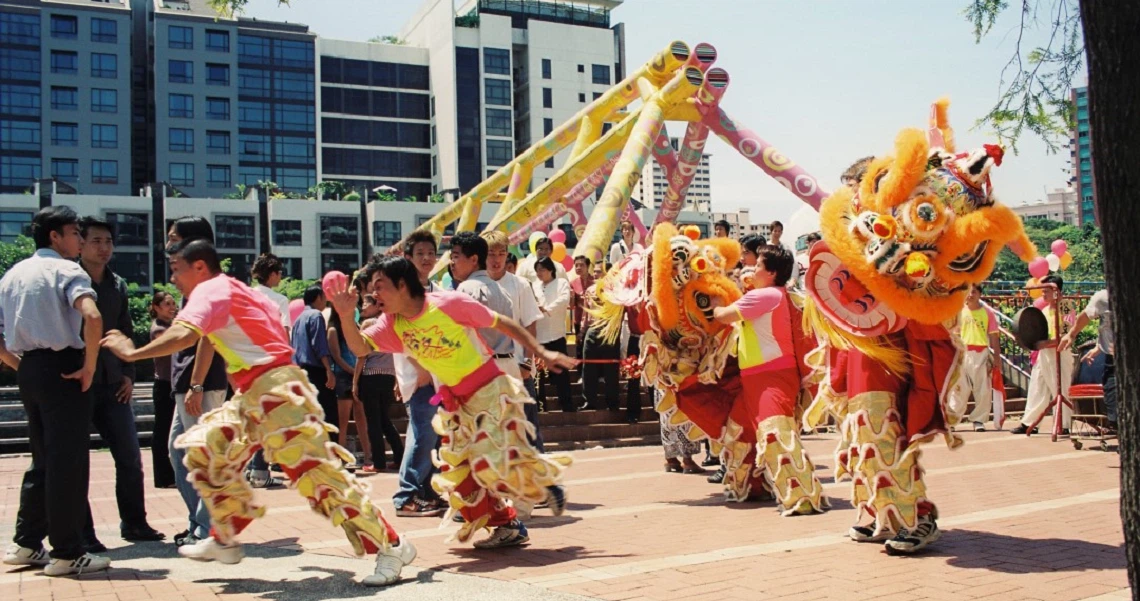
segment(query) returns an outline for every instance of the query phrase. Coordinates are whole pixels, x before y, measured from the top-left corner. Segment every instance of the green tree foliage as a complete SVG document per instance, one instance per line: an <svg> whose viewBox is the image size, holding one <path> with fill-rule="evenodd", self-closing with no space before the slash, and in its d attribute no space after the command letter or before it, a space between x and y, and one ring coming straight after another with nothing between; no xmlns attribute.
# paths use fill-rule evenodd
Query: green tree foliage
<svg viewBox="0 0 1140 601"><path fill-rule="evenodd" d="M406 41L394 35L380 35L367 40L372 43L379 43L395 45L405 45Z"/></svg>
<svg viewBox="0 0 1140 601"><path fill-rule="evenodd" d="M31 238L24 236L18 236L15 242L11 243L5 242L0 242L0 274L7 272L13 265L31 256L35 250L34 243Z"/></svg>
<svg viewBox="0 0 1140 601"><path fill-rule="evenodd" d="M274 290L292 300L302 298L305 290L317 282L314 280L283 278L279 284Z"/></svg>
<svg viewBox="0 0 1140 601"><path fill-rule="evenodd" d="M222 15L228 17L233 17L243 12L250 0L207 0L208 4L217 12ZM290 0L277 0L279 5L289 5Z"/></svg>
<svg viewBox="0 0 1140 601"><path fill-rule="evenodd" d="M1068 250L1073 258L1072 264L1062 274L1066 281L1087 281L1098 282L1104 280L1104 259L1100 230L1090 223L1080 227L1065 224L1060 222L1038 219L1025 221L1026 233L1042 256L1048 255L1053 241L1063 239L1068 245ZM1024 282L1030 278L1027 265L1007 249L1003 249L991 276L992 280Z"/></svg>
<svg viewBox="0 0 1140 601"><path fill-rule="evenodd" d="M1020 25L1015 32L1017 36L1014 53L1002 71L999 83L999 98L990 110L976 125L987 125L993 128L1001 140L1016 151L1016 142L1024 131L1028 130L1042 139L1051 153L1066 148L1073 120L1073 107L1069 97L1072 82L1081 72L1084 61L1084 44L1080 19L1079 0L1057 0L1048 3L1035 0L1020 0ZM990 32L1000 14L1009 7L1009 0L970 0L964 12L978 42ZM1024 44L1024 33L1044 27L1050 32L1045 45L1029 49Z"/></svg>

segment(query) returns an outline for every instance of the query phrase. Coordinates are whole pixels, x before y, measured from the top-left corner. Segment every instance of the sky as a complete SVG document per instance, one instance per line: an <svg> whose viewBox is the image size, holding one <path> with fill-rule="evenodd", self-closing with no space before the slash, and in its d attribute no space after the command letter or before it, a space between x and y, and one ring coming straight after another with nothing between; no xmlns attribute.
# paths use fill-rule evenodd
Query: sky
<svg viewBox="0 0 1140 601"><path fill-rule="evenodd" d="M891 153L895 136L905 127L925 128L931 102L944 95L951 99L950 118L960 150L997 142L991 132L973 126L998 100L1001 71L1014 52L1018 26L1017 9L1008 9L987 37L977 44L962 11L969 0L861 0L857 2L830 0L627 0L612 14L612 23L625 22L629 71L678 38L691 46L707 41L719 50L718 66L726 69L732 79L720 107L816 176L827 189L839 186L839 173L860 156ZM277 0L250 0L245 16L307 24L319 36L362 41L378 35L396 34L423 0L291 0L291 6L278 6ZM712 194L714 212L749 208L753 223L786 218L803 204L721 140L710 137ZM1002 202L1014 206L1045 198L1045 192L1067 185L1069 153L1049 154L1044 143L1029 134L1018 141L1018 154L1009 153L992 175L995 193ZM1026 33L1023 46L1043 42L1046 33L1044 25ZM683 135L683 124L670 124L670 134Z"/></svg>

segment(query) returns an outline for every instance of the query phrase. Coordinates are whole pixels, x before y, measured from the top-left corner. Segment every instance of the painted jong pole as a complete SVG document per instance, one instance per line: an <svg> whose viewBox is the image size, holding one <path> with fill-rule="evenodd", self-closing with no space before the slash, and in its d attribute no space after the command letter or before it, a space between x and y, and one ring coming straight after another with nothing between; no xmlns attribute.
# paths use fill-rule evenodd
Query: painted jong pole
<svg viewBox="0 0 1140 601"><path fill-rule="evenodd" d="M816 178L755 133L732 119L723 109L718 106L704 117L703 122L724 141L803 201L817 210L829 193L821 188Z"/></svg>
<svg viewBox="0 0 1140 601"><path fill-rule="evenodd" d="M621 158L608 182L601 198L595 206L590 219L575 251L575 256L585 256L593 262L600 260L608 246L619 219L629 201L633 186L637 182L654 143L660 133L664 118L664 109L693 94L704 79L699 69L691 67L679 73L660 90L653 92L648 83L642 82L643 93L647 97L634 131L622 152Z"/></svg>
<svg viewBox="0 0 1140 601"><path fill-rule="evenodd" d="M688 190L698 170L707 140L709 128L701 122L689 122L681 147L679 160L675 171L667 180L670 185L654 223L675 222L684 205ZM697 93L695 105L700 113L704 114L715 109L726 90L729 82L729 75L722 69L716 68L706 71L704 80Z"/></svg>
<svg viewBox="0 0 1140 601"><path fill-rule="evenodd" d="M617 162L619 157L615 155L606 162L602 167L580 182L560 201L547 207L530 221L514 230L509 235L509 243L514 246L528 239L531 233L538 231L546 231L552 223L571 211L570 207L578 206L596 190L596 188L603 185Z"/></svg>

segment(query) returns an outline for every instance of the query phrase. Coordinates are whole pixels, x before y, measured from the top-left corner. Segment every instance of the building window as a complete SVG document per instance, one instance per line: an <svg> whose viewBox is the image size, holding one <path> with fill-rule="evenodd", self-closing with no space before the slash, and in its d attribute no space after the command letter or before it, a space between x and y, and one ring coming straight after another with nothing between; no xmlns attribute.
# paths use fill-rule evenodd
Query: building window
<svg viewBox="0 0 1140 601"><path fill-rule="evenodd" d="M595 100L599 99L602 95L602 93L598 92L594 92L592 96L593 98L593 100Z"/></svg>
<svg viewBox="0 0 1140 601"><path fill-rule="evenodd" d="M33 212L0 211L0 242L14 243L19 235L31 237L31 223L33 216Z"/></svg>
<svg viewBox="0 0 1140 601"><path fill-rule="evenodd" d="M207 75L206 81L208 85L224 85L228 86L230 82L230 70L229 65L212 63L206 63Z"/></svg>
<svg viewBox="0 0 1140 601"><path fill-rule="evenodd" d="M117 78L117 55L102 53L91 53L91 76L98 78Z"/></svg>
<svg viewBox="0 0 1140 601"><path fill-rule="evenodd" d="M320 216L321 249L341 249L348 250L358 248L359 243L358 218L346 216Z"/></svg>
<svg viewBox="0 0 1140 601"><path fill-rule="evenodd" d="M121 252L116 249L109 264L113 272L128 282L137 284L141 287L151 287L150 272L150 255L146 252ZM115 237L120 237L118 230Z"/></svg>
<svg viewBox="0 0 1140 601"><path fill-rule="evenodd" d="M74 123L63 123L51 122L51 138L53 146L77 146L78 142L78 124Z"/></svg>
<svg viewBox="0 0 1140 601"><path fill-rule="evenodd" d="M169 116L173 118L193 118L194 114L193 100L193 96L186 94L169 94Z"/></svg>
<svg viewBox="0 0 1140 601"><path fill-rule="evenodd" d="M179 186L194 186L194 165L189 163L170 163L169 168L169 178L171 184Z"/></svg>
<svg viewBox="0 0 1140 601"><path fill-rule="evenodd" d="M586 97L584 93L579 93L578 96L578 100L581 104L586 102Z"/></svg>
<svg viewBox="0 0 1140 601"><path fill-rule="evenodd" d="M495 140L487 140L486 144L487 148L487 166L504 166L514 158L513 149L513 144L511 141Z"/></svg>
<svg viewBox="0 0 1140 601"><path fill-rule="evenodd" d="M51 26L51 36L55 38L72 39L77 39L78 35L78 19L76 16L62 15L52 15L50 20Z"/></svg>
<svg viewBox="0 0 1140 601"><path fill-rule="evenodd" d="M170 25L168 28L169 41L168 48L179 49L193 49L193 32L192 28L183 26Z"/></svg>
<svg viewBox="0 0 1140 601"><path fill-rule="evenodd" d="M207 165L207 186L211 188L228 188L232 187L231 169L230 165Z"/></svg>
<svg viewBox="0 0 1140 601"><path fill-rule="evenodd" d="M95 42L114 43L118 42L117 29L117 22L111 19L97 18L92 18L91 23L91 41Z"/></svg>
<svg viewBox="0 0 1140 601"><path fill-rule="evenodd" d="M4 119L0 121L0 150L9 151L16 151L20 150L37 152L41 150L41 123L33 121L16 121Z"/></svg>
<svg viewBox="0 0 1140 601"><path fill-rule="evenodd" d="M78 167L78 160L74 159L52 159L51 163L52 177L69 183L77 183L79 178Z"/></svg>
<svg viewBox="0 0 1140 601"><path fill-rule="evenodd" d="M180 128L171 128L169 131L169 150L172 152L194 152L194 132L192 129Z"/></svg>
<svg viewBox="0 0 1140 601"><path fill-rule="evenodd" d="M607 65L600 65L594 64L592 67L592 81L594 84L611 85L610 67Z"/></svg>
<svg viewBox="0 0 1140 601"><path fill-rule="evenodd" d="M544 118L543 121L544 136L552 134L553 129L553 119L549 118Z"/></svg>
<svg viewBox="0 0 1140 601"><path fill-rule="evenodd" d="M168 61L169 69L168 81L172 83L193 83L193 65L192 61L173 60Z"/></svg>
<svg viewBox="0 0 1140 601"><path fill-rule="evenodd" d="M91 91L91 112L117 113L117 90L113 89L107 89L93 88Z"/></svg>
<svg viewBox="0 0 1140 601"><path fill-rule="evenodd" d="M36 14L21 14L5 12L0 12L0 37L7 43L40 46L40 17Z"/></svg>
<svg viewBox="0 0 1140 601"><path fill-rule="evenodd" d="M94 148L104 148L113 149L118 147L117 125L111 124L91 124L91 146Z"/></svg>
<svg viewBox="0 0 1140 601"><path fill-rule="evenodd" d="M106 213L106 220L114 227L117 246L135 246L150 247L149 224L149 215L145 213Z"/></svg>
<svg viewBox="0 0 1140 601"><path fill-rule="evenodd" d="M56 110L78 110L78 89L73 87L59 87L53 86L51 89L51 100L52 108Z"/></svg>
<svg viewBox="0 0 1140 601"><path fill-rule="evenodd" d="M303 260L300 258L280 258L282 265L282 277L296 279L301 279L303 272Z"/></svg>
<svg viewBox="0 0 1140 601"><path fill-rule="evenodd" d="M484 72L488 74L506 75L510 75L510 60L511 58L509 50L493 48L483 48L484 64Z"/></svg>
<svg viewBox="0 0 1140 601"><path fill-rule="evenodd" d="M398 243L402 238L402 222L398 221L373 221L373 242L374 246L391 246Z"/></svg>
<svg viewBox="0 0 1140 601"><path fill-rule="evenodd" d="M542 95L543 93L543 107L548 109L553 108L552 92L552 88L543 88Z"/></svg>
<svg viewBox="0 0 1140 601"><path fill-rule="evenodd" d="M487 135L512 137L512 114L509 110L486 108L486 131Z"/></svg>
<svg viewBox="0 0 1140 601"><path fill-rule="evenodd" d="M270 140L268 135L248 134L239 134L239 154L241 160L256 161L271 161L270 148Z"/></svg>
<svg viewBox="0 0 1140 601"><path fill-rule="evenodd" d="M118 184L118 162L114 160L92 160L92 183L101 184Z"/></svg>
<svg viewBox="0 0 1140 601"><path fill-rule="evenodd" d="M485 79L485 96L487 105L511 106L511 85L509 80Z"/></svg>
<svg viewBox="0 0 1140 601"><path fill-rule="evenodd" d="M207 131L207 154L228 155L231 153L231 139L230 132L226 131Z"/></svg>
<svg viewBox="0 0 1140 601"><path fill-rule="evenodd" d="M256 248L255 216L249 215L216 215L215 220L216 240L218 248L237 249L247 249Z"/></svg>
<svg viewBox="0 0 1140 601"><path fill-rule="evenodd" d="M314 43L307 41L300 41L277 39L273 41L273 60L278 65L288 67L294 67L310 69L314 67Z"/></svg>
<svg viewBox="0 0 1140 601"><path fill-rule="evenodd" d="M351 273L357 268L358 258L354 253L321 253L322 268L321 273L327 273L334 270L347 273Z"/></svg>
<svg viewBox="0 0 1140 601"><path fill-rule="evenodd" d="M315 132L315 112L313 105L297 105L277 104L274 109L274 127L279 130L310 132Z"/></svg>
<svg viewBox="0 0 1140 601"><path fill-rule="evenodd" d="M552 78L552 63L550 59L545 59L545 58L541 60L542 78L548 80Z"/></svg>
<svg viewBox="0 0 1140 601"><path fill-rule="evenodd" d="M230 102L228 98L207 97L206 102L206 118L213 120L224 120L228 121L230 118Z"/></svg>
<svg viewBox="0 0 1140 601"><path fill-rule="evenodd" d="M315 138L279 136L276 140L275 149L275 160L281 163L297 163L310 164L316 161Z"/></svg>
<svg viewBox="0 0 1140 601"><path fill-rule="evenodd" d="M41 178L41 159L37 157L20 157L4 155L0 155L0 186L9 187L26 187L33 181Z"/></svg>
<svg viewBox="0 0 1140 601"><path fill-rule="evenodd" d="M585 73L584 64L578 64L577 67L577 72L581 73Z"/></svg>
<svg viewBox="0 0 1140 601"><path fill-rule="evenodd" d="M52 50L50 55L51 67L51 72L59 74L71 74L73 75L78 73L78 56L77 52L69 51Z"/></svg>
<svg viewBox="0 0 1140 601"><path fill-rule="evenodd" d="M273 245L286 246L302 246L302 228L300 220L272 220L272 224Z"/></svg>
<svg viewBox="0 0 1140 601"><path fill-rule="evenodd" d="M6 47L0 55L0 79L32 81L37 82L41 80L41 54L39 50L22 50Z"/></svg>
<svg viewBox="0 0 1140 601"><path fill-rule="evenodd" d="M29 86L0 83L0 113L11 115L41 116L41 94L39 86Z"/></svg>
<svg viewBox="0 0 1140 601"><path fill-rule="evenodd" d="M554 158L548 158L544 163L544 167L550 169L554 169L555 165Z"/></svg>
<svg viewBox="0 0 1140 601"><path fill-rule="evenodd" d="M208 29L205 31L206 49L211 51L226 52L230 52L230 37L229 32L222 30L216 30Z"/></svg>
<svg viewBox="0 0 1140 601"><path fill-rule="evenodd" d="M279 99L310 101L315 100L315 86L313 73L304 73L280 71L274 74L273 83L273 97Z"/></svg>

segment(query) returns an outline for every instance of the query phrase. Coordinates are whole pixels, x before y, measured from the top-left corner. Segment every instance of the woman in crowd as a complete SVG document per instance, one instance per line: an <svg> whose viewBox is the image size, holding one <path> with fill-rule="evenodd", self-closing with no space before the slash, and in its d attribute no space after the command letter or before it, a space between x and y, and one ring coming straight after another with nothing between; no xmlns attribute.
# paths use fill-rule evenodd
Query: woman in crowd
<svg viewBox="0 0 1140 601"><path fill-rule="evenodd" d="M363 450L366 465L372 463L372 449L363 408L359 400L355 399L353 393L353 379L356 369L357 358L349 349L341 333L341 324L336 309L329 305L330 316L327 322L328 347L333 361L333 369L336 380L336 388L339 432L337 440L340 445L347 448L348 426L350 418L354 415L359 443ZM361 466L353 464L350 469L358 468Z"/></svg>
<svg viewBox="0 0 1140 601"><path fill-rule="evenodd" d="M174 401L171 382L171 356L154 358L154 382L152 395L154 406L155 421L151 448L154 482L155 488L176 488L175 476L167 444L174 415ZM158 291L152 296L149 313L153 320L150 329L150 340L153 340L166 331L177 312L178 306L173 296L166 291Z"/></svg>
<svg viewBox="0 0 1140 601"><path fill-rule="evenodd" d="M566 279L557 277L557 272L553 261L548 257L535 261L535 272L542 285L542 302L539 306L544 316L538 320L536 327L538 342L550 351L567 354L566 328L571 292L570 284ZM562 412L574 412L578 409L573 403L571 396L570 374L566 369L556 373L550 373L549 377L555 386Z"/></svg>
<svg viewBox="0 0 1140 601"><path fill-rule="evenodd" d="M395 389L396 385L394 357L389 353L375 351L357 360L352 385L352 395L363 408L372 455L372 466L367 463L362 471L366 473L386 470L385 437L392 450L393 458L392 467L398 471L404 452L403 442L391 419L390 408L395 401ZM369 328L381 312L380 307L370 294L362 295L361 316L361 328Z"/></svg>

